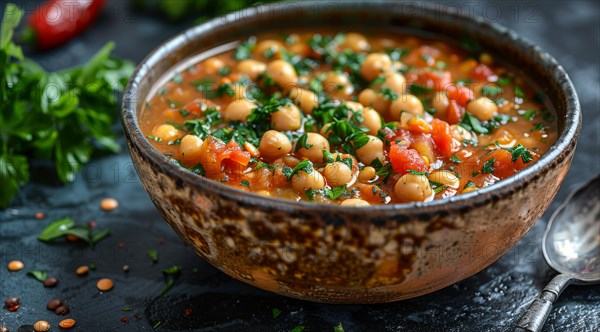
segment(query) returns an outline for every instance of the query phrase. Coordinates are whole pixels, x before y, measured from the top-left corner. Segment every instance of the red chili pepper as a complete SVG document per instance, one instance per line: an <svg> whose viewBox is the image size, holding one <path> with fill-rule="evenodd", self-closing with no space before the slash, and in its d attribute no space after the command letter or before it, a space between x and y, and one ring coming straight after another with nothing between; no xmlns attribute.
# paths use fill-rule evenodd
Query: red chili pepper
<svg viewBox="0 0 600 332"><path fill-rule="evenodd" d="M96 18L105 4L107 0L51 0L46 2L32 13L28 18L28 26L23 34L23 39L34 44L39 50L47 50L61 45L67 42L85 30Z"/></svg>

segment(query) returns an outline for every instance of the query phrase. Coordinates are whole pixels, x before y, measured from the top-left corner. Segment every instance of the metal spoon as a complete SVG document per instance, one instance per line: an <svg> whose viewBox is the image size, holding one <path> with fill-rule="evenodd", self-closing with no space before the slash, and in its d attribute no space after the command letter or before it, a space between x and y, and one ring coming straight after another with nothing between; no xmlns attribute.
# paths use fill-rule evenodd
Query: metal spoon
<svg viewBox="0 0 600 332"><path fill-rule="evenodd" d="M543 237L543 253L547 263L560 274L553 278L543 291L530 305L517 323L515 331L540 331L544 324L552 308L553 304L568 285L572 283L582 285L591 284L600 282L600 176L596 176L584 186L571 193L567 199L555 212L550 219Z"/></svg>

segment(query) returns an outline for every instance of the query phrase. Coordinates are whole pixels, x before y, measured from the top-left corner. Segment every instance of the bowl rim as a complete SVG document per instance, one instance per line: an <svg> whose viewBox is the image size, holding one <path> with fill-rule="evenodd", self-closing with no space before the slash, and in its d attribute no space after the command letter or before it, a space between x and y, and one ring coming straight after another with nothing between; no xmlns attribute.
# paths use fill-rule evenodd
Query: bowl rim
<svg viewBox="0 0 600 332"><path fill-rule="evenodd" d="M582 117L579 101L574 87L567 73L555 58L527 39L499 24L488 21L479 16L469 15L455 10L443 12L457 20L466 20L475 25L486 29L495 35L509 34L513 44L509 46L535 50L537 60L553 70L551 76L558 84L563 93L566 104L564 126L556 141L545 154L532 165L507 178L472 192L426 202L418 202L374 205L362 207L350 207L333 204L320 204L302 201L297 201L262 195L242 190L195 174L170 162L167 158L152 146L142 133L138 122L137 109L137 101L145 101L146 96L140 97L136 88L148 73L150 69L172 51L190 42L216 26L224 26L223 22L235 22L243 12L244 18L250 18L268 10L273 4L265 4L260 6L252 7L214 18L202 24L189 28L167 40L154 49L148 56L138 64L123 93L121 118L125 134L129 144L137 145L141 153L170 176L184 181L210 193L226 197L243 203L268 209L274 209L291 211L344 213L349 211L353 213L408 214L425 214L445 211L460 210L469 205L479 205L508 196L534 179L541 173L568 158L564 153L570 145L575 144L581 127ZM428 3L404 3L404 9L419 9L418 13L441 14L444 8ZM382 5L387 1L377 1L351 2L335 1L336 9L355 9L359 5L367 5L384 10ZM294 5L303 10L312 9L318 2L284 2L279 5Z"/></svg>

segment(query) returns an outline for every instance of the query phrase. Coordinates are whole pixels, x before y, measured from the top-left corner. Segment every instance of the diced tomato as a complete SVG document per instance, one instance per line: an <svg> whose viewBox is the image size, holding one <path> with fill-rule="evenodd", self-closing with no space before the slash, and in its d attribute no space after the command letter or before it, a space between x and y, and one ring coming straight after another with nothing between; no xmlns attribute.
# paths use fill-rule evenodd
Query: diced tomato
<svg viewBox="0 0 600 332"><path fill-rule="evenodd" d="M249 161L250 161L251 157L250 153L246 151L241 149L240 145L236 141L231 140L225 147L225 149L219 153L218 159L222 161L222 160L229 159L239 164L244 166L248 165Z"/></svg>
<svg viewBox="0 0 600 332"><path fill-rule="evenodd" d="M422 172L426 172L428 168L425 162L418 152L413 149L409 149L400 144L392 144L390 148L389 157L392 167L393 171L402 175L406 174L408 170L413 170Z"/></svg>
<svg viewBox="0 0 600 332"><path fill-rule="evenodd" d="M385 128L381 130L385 132L384 140L391 143L389 145L398 144L395 142L399 141L403 141L405 146L410 146L412 143L412 137L411 133L407 130L403 129L398 129L394 130L387 128Z"/></svg>
<svg viewBox="0 0 600 332"><path fill-rule="evenodd" d="M444 91L448 86L452 85L452 77L450 72L446 71L441 72L431 71L424 71L418 76L417 83L433 89L436 91Z"/></svg>
<svg viewBox="0 0 600 332"><path fill-rule="evenodd" d="M473 79L480 80L490 81L491 78L496 76L491 68L484 64L480 64L475 67L471 73L471 76Z"/></svg>
<svg viewBox="0 0 600 332"><path fill-rule="evenodd" d="M530 151L531 155L532 153L533 160L526 164L522 161L521 157L513 162L512 159L512 153L503 149L496 149L490 153L482 160L481 165L493 158L494 160L494 170L493 175L501 179L506 178L514 174L528 166L532 164L540 156L535 153Z"/></svg>
<svg viewBox="0 0 600 332"><path fill-rule="evenodd" d="M456 124L460 122L464 114L463 110L454 100L450 100L447 109L446 113L447 121L450 124Z"/></svg>
<svg viewBox="0 0 600 332"><path fill-rule="evenodd" d="M448 123L444 121L434 118L432 122L432 138L435 144L436 152L446 158L450 158L458 148L454 144L452 137L450 133L450 127Z"/></svg>
<svg viewBox="0 0 600 332"><path fill-rule="evenodd" d="M202 111L200 106L201 102L199 100L196 100L192 101L183 106L182 108L195 115L200 115Z"/></svg>
<svg viewBox="0 0 600 332"><path fill-rule="evenodd" d="M416 133L418 134L425 133L430 133L431 131L431 125L425 121L426 120L420 117L412 117L408 122L407 127L408 125L407 129L412 133Z"/></svg>
<svg viewBox="0 0 600 332"><path fill-rule="evenodd" d="M449 99L457 102L461 106L466 107L467 103L474 98L474 94L472 90L464 86L448 85L446 89L447 93Z"/></svg>

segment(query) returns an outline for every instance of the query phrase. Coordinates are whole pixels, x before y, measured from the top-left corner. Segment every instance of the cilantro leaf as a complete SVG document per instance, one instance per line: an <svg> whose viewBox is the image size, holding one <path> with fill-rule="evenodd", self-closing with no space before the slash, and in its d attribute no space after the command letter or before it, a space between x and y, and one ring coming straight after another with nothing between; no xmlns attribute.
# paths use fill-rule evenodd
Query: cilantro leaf
<svg viewBox="0 0 600 332"><path fill-rule="evenodd" d="M495 170L494 168L495 158L492 158L485 162L484 163L482 170L482 174L490 174L494 172Z"/></svg>

